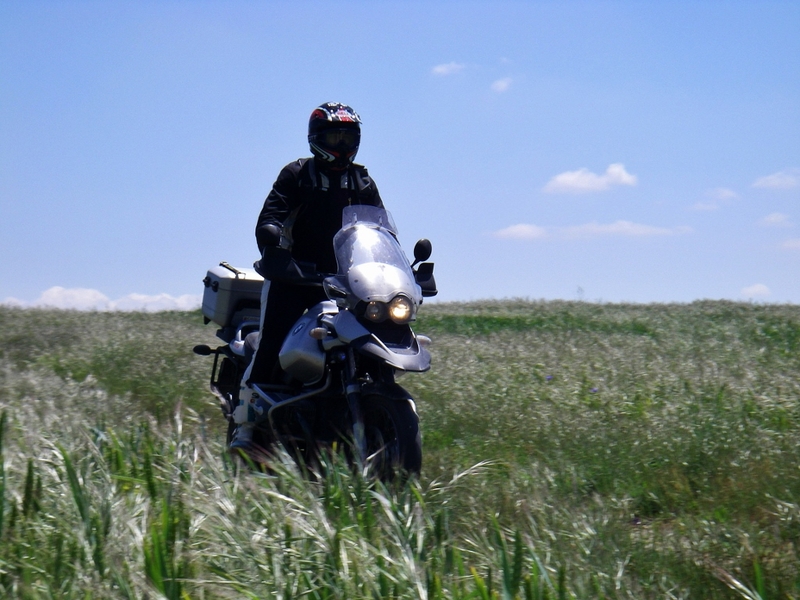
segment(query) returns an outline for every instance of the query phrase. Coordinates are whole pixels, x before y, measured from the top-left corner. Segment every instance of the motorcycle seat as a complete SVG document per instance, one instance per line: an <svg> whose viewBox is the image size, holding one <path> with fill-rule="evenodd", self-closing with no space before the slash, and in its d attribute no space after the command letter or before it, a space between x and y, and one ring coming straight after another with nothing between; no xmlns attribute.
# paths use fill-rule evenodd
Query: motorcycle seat
<svg viewBox="0 0 800 600"><path fill-rule="evenodd" d="M253 323L239 328L230 344L230 348L235 354L244 358L247 362L251 361L258 344L258 332L257 324Z"/></svg>

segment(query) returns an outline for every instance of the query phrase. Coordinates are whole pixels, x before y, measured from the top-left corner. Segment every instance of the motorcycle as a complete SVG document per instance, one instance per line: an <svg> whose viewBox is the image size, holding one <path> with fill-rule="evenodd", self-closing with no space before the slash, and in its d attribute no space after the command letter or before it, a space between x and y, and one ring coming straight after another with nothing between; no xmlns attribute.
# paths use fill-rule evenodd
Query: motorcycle
<svg viewBox="0 0 800 600"><path fill-rule="evenodd" d="M336 274L317 273L311 265L298 264L280 244L266 252L257 270L271 280L283 279L302 285L321 285L328 299L310 308L295 324L284 341L278 357L283 379L280 383L250 383L257 396L239 410L252 410L257 420L253 442L263 450L263 462L267 462L272 451L281 445L302 464L313 464L321 449L343 447L351 463L380 478L392 478L399 470L418 475L422 460L419 419L413 397L394 380L400 373L428 371L430 367L429 338L415 333L410 327L424 298L436 295L430 241L422 239L414 246L414 263L409 262L398 241L395 223L386 209L370 206L352 206L344 208L342 226L333 241L338 270ZM262 280L257 273L222 263L206 275L203 305L204 320L222 325L216 336L226 343L214 349L202 344L193 348L196 354L214 357L210 385L228 422L228 444L237 425L234 419L241 379L254 354L258 334Z"/></svg>

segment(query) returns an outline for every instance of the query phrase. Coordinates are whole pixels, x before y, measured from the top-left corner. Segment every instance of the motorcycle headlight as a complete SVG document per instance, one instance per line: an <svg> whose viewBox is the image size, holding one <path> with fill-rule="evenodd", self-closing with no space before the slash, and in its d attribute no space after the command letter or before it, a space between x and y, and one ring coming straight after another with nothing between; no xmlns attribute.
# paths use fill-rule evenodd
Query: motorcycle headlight
<svg viewBox="0 0 800 600"><path fill-rule="evenodd" d="M391 300L388 306L388 310L389 316L395 323L402 324L406 323L412 320L414 316L414 306L411 300L404 296L397 296Z"/></svg>
<svg viewBox="0 0 800 600"><path fill-rule="evenodd" d="M387 305L381 302L372 301L367 304L364 313L365 318L374 322L381 322L387 317Z"/></svg>

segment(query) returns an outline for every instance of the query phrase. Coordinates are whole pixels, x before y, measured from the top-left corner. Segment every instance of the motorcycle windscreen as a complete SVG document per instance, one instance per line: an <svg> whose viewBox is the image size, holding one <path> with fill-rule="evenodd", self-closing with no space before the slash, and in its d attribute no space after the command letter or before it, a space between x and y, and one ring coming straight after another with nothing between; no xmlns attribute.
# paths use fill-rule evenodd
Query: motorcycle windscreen
<svg viewBox="0 0 800 600"><path fill-rule="evenodd" d="M344 207L342 217L342 230L358 224L368 224L375 228L385 229L397 237L398 232L392 216L387 210L381 207L366 205L353 205Z"/></svg>
<svg viewBox="0 0 800 600"><path fill-rule="evenodd" d="M415 280L407 259L391 230L371 221L358 221L348 224L335 235L334 246L338 267L337 281L346 286L349 292L360 300L388 302L399 294L404 294L418 304L421 300L421 291Z"/></svg>

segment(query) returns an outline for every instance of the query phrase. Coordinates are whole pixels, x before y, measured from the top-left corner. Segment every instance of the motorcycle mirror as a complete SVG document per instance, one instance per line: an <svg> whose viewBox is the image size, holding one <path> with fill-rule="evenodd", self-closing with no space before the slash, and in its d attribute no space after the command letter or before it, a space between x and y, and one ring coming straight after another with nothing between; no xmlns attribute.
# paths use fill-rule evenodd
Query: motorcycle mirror
<svg viewBox="0 0 800 600"><path fill-rule="evenodd" d="M423 262L429 259L432 253L432 246L431 242L427 239L422 238L415 244L414 251L414 255L415 261L412 266L413 266L420 262Z"/></svg>
<svg viewBox="0 0 800 600"><path fill-rule="evenodd" d="M193 347L193 352L198 355L205 356L212 354L212 349L208 345L202 344L204 345L197 345Z"/></svg>

